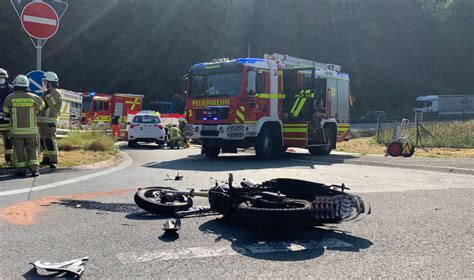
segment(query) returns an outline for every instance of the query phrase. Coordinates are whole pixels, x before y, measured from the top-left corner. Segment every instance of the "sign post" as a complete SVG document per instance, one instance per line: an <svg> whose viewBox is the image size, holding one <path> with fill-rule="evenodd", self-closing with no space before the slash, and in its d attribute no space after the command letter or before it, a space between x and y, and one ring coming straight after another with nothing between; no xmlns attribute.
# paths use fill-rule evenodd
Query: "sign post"
<svg viewBox="0 0 474 280"><path fill-rule="evenodd" d="M41 70L42 59L41 57L42 49L47 40L48 39L55 35L59 28L59 22L68 7L67 3L60 0L11 0L11 3L20 19L23 28L30 38L36 50L37 59L36 62L36 69Z"/></svg>
<svg viewBox="0 0 474 280"><path fill-rule="evenodd" d="M40 39L37 39L36 51L37 57L36 69L39 70L41 70L41 54L42 48Z"/></svg>

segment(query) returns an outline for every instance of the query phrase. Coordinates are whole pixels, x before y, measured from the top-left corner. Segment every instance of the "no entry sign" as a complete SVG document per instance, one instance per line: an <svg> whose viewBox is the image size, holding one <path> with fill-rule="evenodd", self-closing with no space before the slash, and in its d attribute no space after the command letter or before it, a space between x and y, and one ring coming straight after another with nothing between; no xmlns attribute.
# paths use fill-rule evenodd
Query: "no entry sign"
<svg viewBox="0 0 474 280"><path fill-rule="evenodd" d="M20 19L23 27L26 32L32 37L38 39L47 39L53 36L57 31L59 27L59 19L58 15L54 9L48 4L44 2L31 2L24 7L21 13Z"/></svg>

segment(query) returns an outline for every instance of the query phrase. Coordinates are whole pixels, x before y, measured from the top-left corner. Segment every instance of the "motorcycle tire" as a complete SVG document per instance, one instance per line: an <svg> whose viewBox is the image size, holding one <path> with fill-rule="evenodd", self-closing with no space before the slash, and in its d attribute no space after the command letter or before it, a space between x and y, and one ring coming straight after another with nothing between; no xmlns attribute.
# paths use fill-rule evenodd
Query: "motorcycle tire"
<svg viewBox="0 0 474 280"><path fill-rule="evenodd" d="M310 226L314 224L314 212L311 202L304 200L292 200L288 203L293 205L295 207L284 207L280 208L274 207L270 208L256 207L252 205L249 201L245 201L239 204L235 212L235 215L238 220L242 222L257 226L271 227L292 226Z"/></svg>
<svg viewBox="0 0 474 280"><path fill-rule="evenodd" d="M165 189L168 190L177 190L173 188L163 187L150 187L138 189L134 196L134 200L137 206L146 211L155 214L169 216L173 216L176 212L181 211L185 211L192 207L193 203L192 199L189 197L184 201L180 201L176 200L171 203L162 203L157 199L155 197L151 196L153 192Z"/></svg>

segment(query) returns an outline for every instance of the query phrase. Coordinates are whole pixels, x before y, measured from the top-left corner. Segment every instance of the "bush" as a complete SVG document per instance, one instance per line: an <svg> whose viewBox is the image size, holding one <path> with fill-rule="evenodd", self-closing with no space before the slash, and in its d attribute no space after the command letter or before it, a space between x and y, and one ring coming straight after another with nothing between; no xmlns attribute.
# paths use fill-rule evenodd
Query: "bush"
<svg viewBox="0 0 474 280"><path fill-rule="evenodd" d="M94 151L112 151L114 148L114 141L112 137L108 135L101 131L95 131L91 130L82 132L81 131L77 131L69 133L67 137L58 140L58 149L63 151L80 150L80 149Z"/></svg>
<svg viewBox="0 0 474 280"><path fill-rule="evenodd" d="M467 121L456 121L434 124L424 126L434 137L422 133L421 142L424 147L454 148L474 148L474 120ZM378 143L389 143L392 136L392 129L381 130ZM416 144L416 128L408 128L408 134L411 142ZM375 135L374 140L375 142Z"/></svg>

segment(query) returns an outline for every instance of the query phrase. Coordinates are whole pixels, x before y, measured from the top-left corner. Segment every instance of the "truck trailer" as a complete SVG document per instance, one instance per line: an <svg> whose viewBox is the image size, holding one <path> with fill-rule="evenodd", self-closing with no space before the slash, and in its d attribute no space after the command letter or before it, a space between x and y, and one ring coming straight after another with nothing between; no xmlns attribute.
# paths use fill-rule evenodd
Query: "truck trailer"
<svg viewBox="0 0 474 280"><path fill-rule="evenodd" d="M436 95L420 96L416 98L416 106L414 109L415 112L436 114L439 115L461 115L474 114L474 94L465 94L461 95Z"/></svg>

